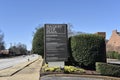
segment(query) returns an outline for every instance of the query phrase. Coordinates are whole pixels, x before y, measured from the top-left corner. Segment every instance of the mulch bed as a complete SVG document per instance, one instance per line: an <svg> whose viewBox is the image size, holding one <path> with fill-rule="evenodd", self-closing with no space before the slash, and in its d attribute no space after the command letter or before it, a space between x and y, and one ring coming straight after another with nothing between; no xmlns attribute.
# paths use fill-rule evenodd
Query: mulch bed
<svg viewBox="0 0 120 80"><path fill-rule="evenodd" d="M100 74L95 71L87 70L86 69L85 73L72 72L70 73L58 72L40 72L40 75L41 77L46 75L50 75L63 74L63 75L66 74L71 74L76 75L74 74L79 75L98 75Z"/></svg>

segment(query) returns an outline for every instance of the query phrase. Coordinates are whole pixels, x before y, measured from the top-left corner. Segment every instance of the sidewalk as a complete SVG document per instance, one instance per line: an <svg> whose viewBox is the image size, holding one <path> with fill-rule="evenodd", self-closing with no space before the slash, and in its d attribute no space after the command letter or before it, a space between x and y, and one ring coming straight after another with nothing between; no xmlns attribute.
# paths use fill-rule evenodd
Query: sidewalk
<svg viewBox="0 0 120 80"><path fill-rule="evenodd" d="M0 80L39 80L39 76L41 76L39 74L42 63L42 61L43 61L41 57L39 59L28 62L14 66L14 67L1 71L0 72L0 77L1 75Z"/></svg>

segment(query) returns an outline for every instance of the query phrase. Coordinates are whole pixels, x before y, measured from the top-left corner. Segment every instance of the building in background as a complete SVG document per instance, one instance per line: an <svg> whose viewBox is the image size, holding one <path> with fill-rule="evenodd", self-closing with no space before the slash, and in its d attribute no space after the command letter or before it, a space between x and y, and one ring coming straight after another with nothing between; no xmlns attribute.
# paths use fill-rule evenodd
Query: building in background
<svg viewBox="0 0 120 80"><path fill-rule="evenodd" d="M115 51L120 53L120 32L117 32L117 30L113 30L112 33L112 34L109 40L106 45L106 50L109 51Z"/></svg>
<svg viewBox="0 0 120 80"><path fill-rule="evenodd" d="M106 37L106 32L98 32L94 34L97 34L104 37L105 39Z"/></svg>

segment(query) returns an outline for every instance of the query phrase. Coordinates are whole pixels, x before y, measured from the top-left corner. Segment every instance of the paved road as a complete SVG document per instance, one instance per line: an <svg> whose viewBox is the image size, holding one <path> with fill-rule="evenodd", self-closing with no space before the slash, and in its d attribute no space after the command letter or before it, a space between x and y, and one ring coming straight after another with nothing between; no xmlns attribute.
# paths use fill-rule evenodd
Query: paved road
<svg viewBox="0 0 120 80"><path fill-rule="evenodd" d="M105 79L92 78L79 77L49 77L43 76L45 77L41 77L41 80L103 80Z"/></svg>
<svg viewBox="0 0 120 80"><path fill-rule="evenodd" d="M39 57L37 56L39 55L37 55L33 54L35 55L30 55L24 56L26 55L22 56L11 58L0 59L0 70L2 70L17 64L21 64L20 63L28 61L28 59L31 60Z"/></svg>

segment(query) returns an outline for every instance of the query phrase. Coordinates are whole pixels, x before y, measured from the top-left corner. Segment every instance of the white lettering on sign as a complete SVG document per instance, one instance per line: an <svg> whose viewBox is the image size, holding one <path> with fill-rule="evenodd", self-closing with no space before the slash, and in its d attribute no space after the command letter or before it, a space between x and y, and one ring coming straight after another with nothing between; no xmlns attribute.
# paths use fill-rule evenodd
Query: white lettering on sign
<svg viewBox="0 0 120 80"><path fill-rule="evenodd" d="M50 25L46 27L48 28L47 29L46 28L47 34L52 33L56 33L56 29L54 28L57 28Z"/></svg>
<svg viewBox="0 0 120 80"><path fill-rule="evenodd" d="M64 33L65 33L64 26L60 25L47 25L46 29L46 33L49 34Z"/></svg>

